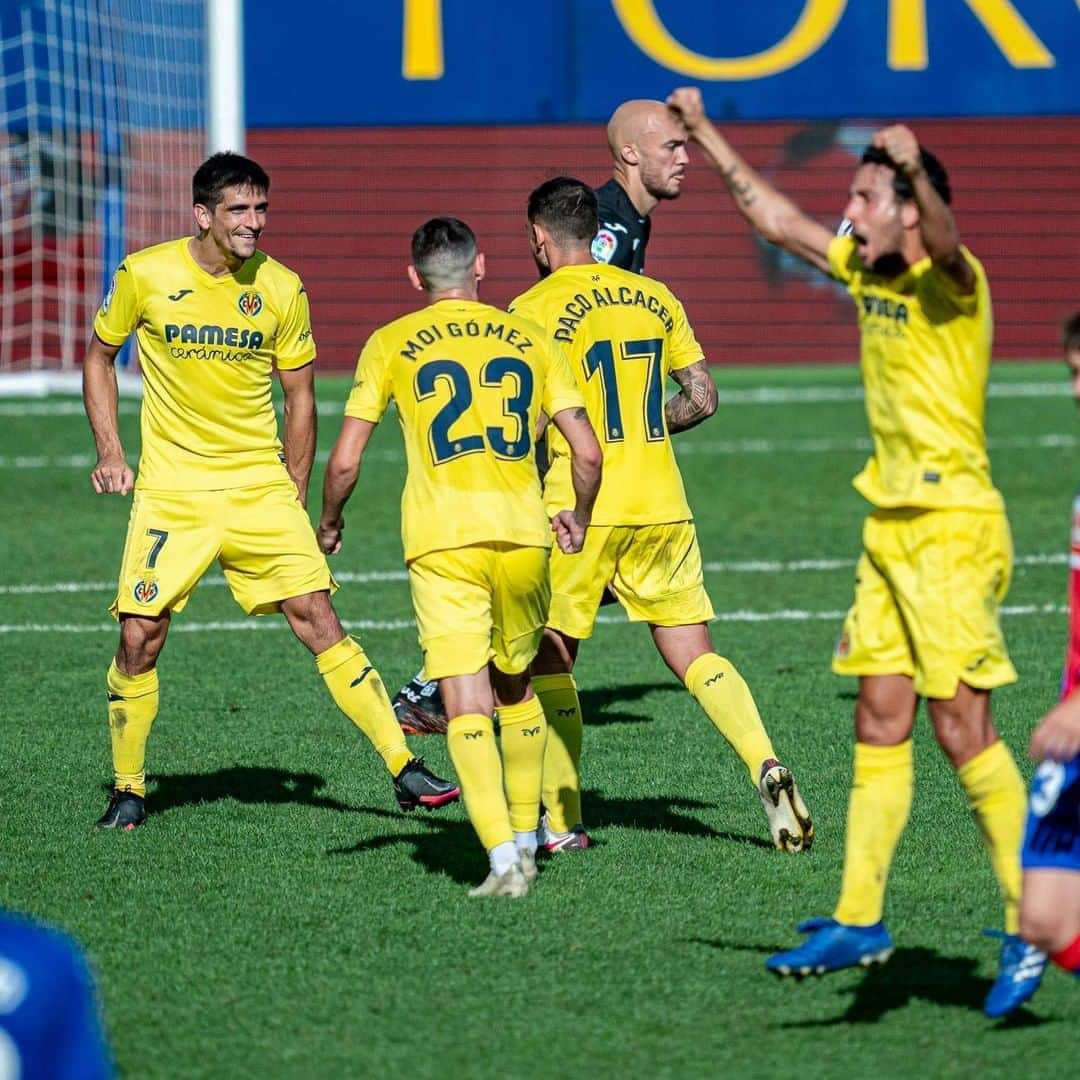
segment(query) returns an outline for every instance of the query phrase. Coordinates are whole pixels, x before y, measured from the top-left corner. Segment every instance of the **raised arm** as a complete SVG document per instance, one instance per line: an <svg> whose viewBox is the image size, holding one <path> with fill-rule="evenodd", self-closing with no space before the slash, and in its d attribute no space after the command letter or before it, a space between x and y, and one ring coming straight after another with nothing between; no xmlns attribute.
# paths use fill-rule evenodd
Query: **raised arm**
<svg viewBox="0 0 1080 1080"><path fill-rule="evenodd" d="M717 389L704 359L686 367L671 371L671 376L681 389L664 404L669 435L691 429L712 415L716 410L718 403Z"/></svg>
<svg viewBox="0 0 1080 1080"><path fill-rule="evenodd" d="M339 436L331 453L324 478L322 507L317 533L320 546L325 554L336 554L341 550L344 525L344 508L356 485L359 475L361 459L376 424L370 421L346 416Z"/></svg>
<svg viewBox="0 0 1080 1080"><path fill-rule="evenodd" d="M278 373L284 396L283 448L286 468L297 488L301 504L306 507L310 475L314 458L317 432L317 416L314 389L314 366L309 363L300 368L287 370L279 369Z"/></svg>
<svg viewBox="0 0 1080 1080"><path fill-rule="evenodd" d="M953 281L959 291L965 294L972 294L976 287L976 273L961 250L959 236L951 210L934 187L924 167L919 144L913 132L904 125L893 125L877 131L873 138L873 145L886 152L908 178L912 186L914 200L919 210L919 227L923 245L934 264Z"/></svg>
<svg viewBox="0 0 1080 1080"><path fill-rule="evenodd" d="M724 181L737 207L747 221L764 239L776 244L824 272L829 272L827 250L833 235L827 228L806 215L789 199L774 188L743 160L705 114L700 90L694 86L675 89L666 102L679 113L691 136Z"/></svg>
<svg viewBox="0 0 1080 1080"><path fill-rule="evenodd" d="M83 401L96 447L97 461L91 473L91 481L96 494L114 493L124 495L131 491L134 483L134 472L127 463L119 432L118 419L118 390L115 366L115 359L121 347L107 344L94 334L87 349L83 364Z"/></svg>
<svg viewBox="0 0 1080 1080"><path fill-rule="evenodd" d="M571 473L576 502L573 510L560 510L552 520L552 527L561 550L569 555L581 551L599 488L602 471L602 451L585 409L581 407L562 409L552 417L552 422L568 442L571 454Z"/></svg>

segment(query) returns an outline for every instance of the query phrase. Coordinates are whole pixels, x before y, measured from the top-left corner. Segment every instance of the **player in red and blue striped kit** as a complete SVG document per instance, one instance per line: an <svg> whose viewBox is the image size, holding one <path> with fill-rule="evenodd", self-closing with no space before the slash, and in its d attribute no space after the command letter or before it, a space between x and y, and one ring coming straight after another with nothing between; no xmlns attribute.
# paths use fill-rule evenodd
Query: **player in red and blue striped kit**
<svg viewBox="0 0 1080 1080"><path fill-rule="evenodd" d="M1028 817L1022 854L1023 888L1020 915L1020 933L1029 942L1046 952L1056 965L1080 977L1080 493L1074 502L1069 575L1069 635L1062 681L1062 701L1046 715L1033 734L1030 749L1033 758L1041 762L1032 782ZM1063 344L1075 400L1080 406L1080 311L1065 322Z"/></svg>

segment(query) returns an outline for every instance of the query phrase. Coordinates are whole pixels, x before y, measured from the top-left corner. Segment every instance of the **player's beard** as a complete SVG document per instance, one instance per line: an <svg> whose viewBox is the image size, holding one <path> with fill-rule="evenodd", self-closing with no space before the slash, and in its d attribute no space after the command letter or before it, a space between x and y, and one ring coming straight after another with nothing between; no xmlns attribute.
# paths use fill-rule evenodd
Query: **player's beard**
<svg viewBox="0 0 1080 1080"><path fill-rule="evenodd" d="M642 183L646 191L654 198L658 200L672 200L678 198L681 193L681 186L674 181L674 175L669 175L665 181L663 172L653 169L646 164L641 169L640 174ZM685 174L679 174L680 178Z"/></svg>

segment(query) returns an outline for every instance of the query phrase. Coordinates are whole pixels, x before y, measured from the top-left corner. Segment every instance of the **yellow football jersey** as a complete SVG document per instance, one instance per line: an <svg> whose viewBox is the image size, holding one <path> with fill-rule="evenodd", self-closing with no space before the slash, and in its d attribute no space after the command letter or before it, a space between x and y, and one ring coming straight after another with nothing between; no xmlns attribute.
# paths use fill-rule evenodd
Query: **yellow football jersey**
<svg viewBox="0 0 1080 1080"><path fill-rule="evenodd" d="M509 309L538 323L566 351L604 452L604 476L591 520L597 525L644 525L689 520L692 516L666 425L664 391L667 374L704 359L681 304L666 286L653 279L609 265L591 263L557 269L512 302ZM565 505L572 478L566 442L556 431L549 432L550 469L544 485L548 510Z"/></svg>
<svg viewBox="0 0 1080 1080"><path fill-rule="evenodd" d="M876 507L998 509L1004 505L1000 493L993 487L985 443L984 418L993 329L990 292L983 267L965 248L962 252L977 276L974 294L962 295L928 257L891 280L874 274L861 262L853 237L834 237L827 253L833 276L845 284L856 305L861 336L861 369L874 452L853 484Z"/></svg>
<svg viewBox="0 0 1080 1080"><path fill-rule="evenodd" d="M311 362L316 355L306 294L298 275L259 251L235 273L214 277L195 262L186 237L129 254L118 269L94 322L94 332L105 344L121 345L134 330L142 374L141 445L137 487L160 490L211 490L266 483L282 477L282 450L271 396L272 368L295 369Z"/></svg>
<svg viewBox="0 0 1080 1080"><path fill-rule="evenodd" d="M551 523L544 510L533 450L536 425L541 409L549 415L585 405L564 357L550 347L538 326L479 301L444 299L374 331L358 359L354 385L345 408L345 415L377 423L393 398L404 435L408 474L402 498L402 539L407 562L427 552L489 542L551 547ZM574 507L572 496L562 509Z"/></svg>

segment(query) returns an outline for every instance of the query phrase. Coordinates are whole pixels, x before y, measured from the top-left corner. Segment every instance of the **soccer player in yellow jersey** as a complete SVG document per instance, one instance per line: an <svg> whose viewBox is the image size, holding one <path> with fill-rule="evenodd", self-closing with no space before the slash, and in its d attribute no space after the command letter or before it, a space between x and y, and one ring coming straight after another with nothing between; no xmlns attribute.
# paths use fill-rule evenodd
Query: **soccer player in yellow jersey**
<svg viewBox="0 0 1080 1080"><path fill-rule="evenodd" d="M118 269L96 319L84 363L84 402L98 453L90 479L98 494L134 495L113 614L120 621L120 644L107 679L115 786L99 827L132 830L146 818L145 747L160 702L156 664L175 612L181 612L204 572L217 561L236 600L249 615L282 612L296 636L315 655L316 665L337 705L368 737L388 767L401 807L440 806L459 797L456 785L437 778L410 754L381 682L361 647L343 630L329 597L334 584L305 509L316 431L313 368L315 354L305 290L297 275L256 248L267 218L269 179L259 164L234 153L212 155L193 175L193 202L197 234L131 253ZM136 483L118 432L115 357L130 334L135 333L143 379L140 464ZM284 440L279 442L270 389L275 368L284 393Z"/></svg>
<svg viewBox="0 0 1080 1080"><path fill-rule="evenodd" d="M340 436L327 465L318 533L322 549L330 555L340 550L344 507L356 484L364 447L393 399L403 431L408 471L402 502L402 539L426 673L437 681L449 717L447 739L469 816L490 859L490 875L469 895L519 897L536 875L535 858L546 725L544 711L530 684L528 670L541 638L550 595L548 556L554 531L562 557L573 563L582 544L600 479L601 453L579 390L560 350L550 348L538 326L478 301L485 261L468 226L454 218L435 218L421 226L412 237L410 280L430 301L426 307L376 330L362 349ZM545 513L532 443L542 409L566 441L569 474L562 502ZM492 712L499 718L501 757L495 745Z"/></svg>
<svg viewBox="0 0 1080 1080"><path fill-rule="evenodd" d="M809 217L747 165L705 115L699 90L683 87L669 97L705 155L721 175L740 212L761 235L845 284L856 305L861 337L861 368L874 453L853 483L874 508L865 525L854 598L834 657L833 670L860 678L855 718L855 758L841 896L831 919L813 919L801 926L810 936L799 948L769 958L769 970L797 976L886 960L894 946L882 920L886 880L895 847L908 819L913 791L912 733L919 698L925 698L936 738L956 771L987 845L1005 900L1005 936L1000 955L1001 972L986 1007L997 1016L1005 994L1012 1009L1035 991L1042 973L1024 959L1024 945L1018 936L1019 854L1025 807L1024 785L1011 753L995 732L990 709L990 690L1016 680L998 619L1012 571L1012 545L1001 495L992 484L985 445L984 406L992 340L991 298L983 267L959 241L946 172L906 126L896 125L878 130L855 173L844 214L851 229L838 237Z"/></svg>
<svg viewBox="0 0 1080 1080"><path fill-rule="evenodd" d="M716 389L680 302L662 283L617 267L593 263L589 248L596 230L597 199L582 182L561 176L543 184L531 193L528 208L530 245L543 278L510 305L510 310L536 321L567 354L604 450L604 479L582 555L572 558L552 551L552 600L547 634L534 667L534 684L548 718L549 738L544 770L544 844L548 851L574 850L589 846L582 820L579 771L583 723L573 670L580 641L591 636L603 591L608 583L632 620L647 622L659 653L746 764L751 782L760 793L776 847L793 852L810 847L813 826L788 768L778 762L747 685L730 662L715 653L706 622L715 615L704 587L700 550L669 435L695 426L716 411ZM550 439L551 466L544 483L549 512L564 504L569 495L570 463L560 432ZM664 385L669 374L681 391L664 403Z"/></svg>

